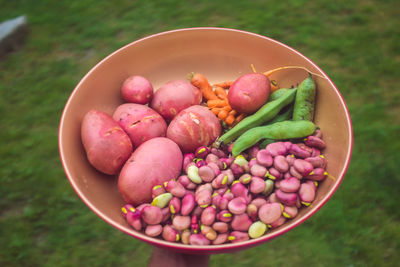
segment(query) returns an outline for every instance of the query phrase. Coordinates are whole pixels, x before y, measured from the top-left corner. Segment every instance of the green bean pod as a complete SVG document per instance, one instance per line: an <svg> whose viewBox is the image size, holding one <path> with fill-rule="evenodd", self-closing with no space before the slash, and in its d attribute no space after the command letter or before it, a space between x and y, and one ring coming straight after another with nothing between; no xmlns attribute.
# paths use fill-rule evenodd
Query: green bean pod
<svg viewBox="0 0 400 267"><path fill-rule="evenodd" d="M310 135L315 132L316 127L313 122L309 121L291 121L287 121L277 122L273 124L269 125L256 127L251 129L247 131L238 138L233 144L232 153L234 156L238 155L243 151L248 148L254 145L261 140L264 139L282 140L287 139L295 139L305 137Z"/></svg>
<svg viewBox="0 0 400 267"><path fill-rule="evenodd" d="M298 120L304 120L313 121L315 105L316 85L310 74L306 79L302 81L298 88L294 105L293 116L293 120L297 121Z"/></svg>
<svg viewBox="0 0 400 267"><path fill-rule="evenodd" d="M275 117L279 112L282 108L288 105L294 101L296 94L296 89L287 91L284 95L274 101L268 102L264 105L255 113L245 118L234 127L227 132L218 139L218 142L222 142L228 144L239 136L246 131L257 126L259 126Z"/></svg>
<svg viewBox="0 0 400 267"><path fill-rule="evenodd" d="M298 87L293 87L291 88L281 88L271 93L268 98L268 102L270 102L275 100L279 98L284 95L287 91L292 90L297 88Z"/></svg>

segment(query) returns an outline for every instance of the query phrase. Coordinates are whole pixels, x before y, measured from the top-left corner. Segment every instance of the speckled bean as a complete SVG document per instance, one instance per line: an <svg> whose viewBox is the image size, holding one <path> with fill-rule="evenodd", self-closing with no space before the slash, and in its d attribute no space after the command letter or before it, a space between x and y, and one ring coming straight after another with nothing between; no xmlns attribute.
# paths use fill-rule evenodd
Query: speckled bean
<svg viewBox="0 0 400 267"><path fill-rule="evenodd" d="M207 166L213 170L214 174L214 178L221 173L221 171L217 164L212 162L213 163L208 163Z"/></svg>
<svg viewBox="0 0 400 267"><path fill-rule="evenodd" d="M227 210L224 210L220 211L217 215L217 220L219 221L228 223L229 222L232 220L232 214Z"/></svg>
<svg viewBox="0 0 400 267"><path fill-rule="evenodd" d="M215 222L214 224L213 222L212 228L216 231L220 233L227 233L229 229L229 225L227 223L223 222Z"/></svg>
<svg viewBox="0 0 400 267"><path fill-rule="evenodd" d="M182 166L185 171L187 167L190 163L192 163L195 157L193 153L188 153L184 155L183 160L183 164Z"/></svg>
<svg viewBox="0 0 400 267"><path fill-rule="evenodd" d="M186 194L183 198L181 204L181 214L184 215L189 215L192 211L194 208L196 203L194 195L190 194Z"/></svg>
<svg viewBox="0 0 400 267"><path fill-rule="evenodd" d="M148 207L144 207L141 213L141 217L146 224L152 225L161 223L163 216L161 209L162 208L160 208L156 206L146 206Z"/></svg>
<svg viewBox="0 0 400 267"><path fill-rule="evenodd" d="M212 241L216 239L217 235L216 231L212 228L211 227L206 225L202 225L201 228L201 234L207 238L208 240Z"/></svg>
<svg viewBox="0 0 400 267"><path fill-rule="evenodd" d="M228 240L228 238L229 234L227 233L221 233L217 235L216 239L212 241L213 246L214 245L218 245L226 243Z"/></svg>
<svg viewBox="0 0 400 267"><path fill-rule="evenodd" d="M165 182L164 186L166 190L174 196L181 198L185 195L186 191L185 187L181 184L178 182L174 180L170 180L166 182Z"/></svg>
<svg viewBox="0 0 400 267"><path fill-rule="evenodd" d="M172 224L176 230L181 231L186 230L184 229L189 229L191 223L191 219L190 216L185 216L177 215L175 216L174 216L172 220Z"/></svg>
<svg viewBox="0 0 400 267"><path fill-rule="evenodd" d="M296 159L293 164L294 169L303 176L303 177L308 175L313 169L314 168L312 164L309 162L305 160L301 159Z"/></svg>
<svg viewBox="0 0 400 267"><path fill-rule="evenodd" d="M289 153L294 155L295 157L300 158L306 158L311 156L312 151L307 149L303 146L301 146L298 144L292 144L289 150Z"/></svg>
<svg viewBox="0 0 400 267"><path fill-rule="evenodd" d="M325 148L326 146L325 142L320 138L316 136L307 136L309 137L305 138L305 145L309 146L310 147L314 147L321 150Z"/></svg>
<svg viewBox="0 0 400 267"><path fill-rule="evenodd" d="M252 220L254 221L255 220L258 218L258 208L255 204L251 204L251 203L247 206L246 211L246 212L251 219Z"/></svg>
<svg viewBox="0 0 400 267"><path fill-rule="evenodd" d="M203 225L207 225L207 226L211 225L215 222L217 211L215 207L213 206L209 206L203 210L201 214L201 218L200 220Z"/></svg>
<svg viewBox="0 0 400 267"><path fill-rule="evenodd" d="M282 174L276 169L272 167L268 169L268 172L266 176L267 177L272 180L278 180L282 178Z"/></svg>
<svg viewBox="0 0 400 267"><path fill-rule="evenodd" d="M237 231L233 231L229 234L228 239L229 241L233 243L241 242L244 241L249 240L249 236L247 232Z"/></svg>
<svg viewBox="0 0 400 267"><path fill-rule="evenodd" d="M291 219L297 216L298 212L298 208L295 206L284 206L284 209L282 215L286 218Z"/></svg>
<svg viewBox="0 0 400 267"><path fill-rule="evenodd" d="M252 223L252 221L248 215L246 214L248 213L244 213L239 215L234 215L230 225L233 230L240 231L248 231L248 230Z"/></svg>
<svg viewBox="0 0 400 267"><path fill-rule="evenodd" d="M206 238L206 237L201 234L192 234L189 239L189 244L194 245L200 245L198 246L210 245L210 240Z"/></svg>
<svg viewBox="0 0 400 267"><path fill-rule="evenodd" d="M166 192L165 188L161 185L157 185L153 187L152 190L152 198L156 198L155 197Z"/></svg>
<svg viewBox="0 0 400 267"><path fill-rule="evenodd" d="M290 206L294 206L296 203L297 197L298 197L296 193L287 193L282 191L282 190L279 189L275 191L275 194L277 198L282 204Z"/></svg>
<svg viewBox="0 0 400 267"><path fill-rule="evenodd" d="M178 180L179 183L183 185L186 189L191 190L195 189L198 186L195 183L191 182L191 181L188 177L187 175L182 175L180 176L179 176L177 180Z"/></svg>
<svg viewBox="0 0 400 267"><path fill-rule="evenodd" d="M253 204L254 205L258 208L267 203L267 200L263 197L256 197L258 198L253 199L250 204Z"/></svg>
<svg viewBox="0 0 400 267"><path fill-rule="evenodd" d="M298 191L300 187L300 180L294 177L289 177L289 178L281 180L280 183L279 189L284 192L289 193L293 193Z"/></svg>
<svg viewBox="0 0 400 267"><path fill-rule="evenodd" d="M168 224L163 227L162 236L164 240L172 242L178 242L180 240L180 236L177 230L172 227Z"/></svg>
<svg viewBox="0 0 400 267"><path fill-rule="evenodd" d="M243 184L246 185L244 184L249 184L251 182L252 178L252 176L250 174L246 173L244 174L239 177L239 181Z"/></svg>
<svg viewBox="0 0 400 267"><path fill-rule="evenodd" d="M171 214L176 214L180 212L181 204L181 199L177 197L173 197L170 201L169 203L169 207Z"/></svg>
<svg viewBox="0 0 400 267"><path fill-rule="evenodd" d="M268 227L272 228L273 229L278 227L284 224L285 223L287 219L282 215L283 216L281 216L275 221L268 225Z"/></svg>
<svg viewBox="0 0 400 267"><path fill-rule="evenodd" d="M324 156L322 155L318 155L320 156L310 157L306 158L305 160L309 162L313 165L314 168L325 168L326 166L326 160Z"/></svg>
<svg viewBox="0 0 400 267"><path fill-rule="evenodd" d="M228 204L228 210L233 214L242 214L246 211L247 205L247 203L245 199L241 197L235 197L237 198L233 198Z"/></svg>
<svg viewBox="0 0 400 267"><path fill-rule="evenodd" d="M315 189L310 185L306 183L302 183L299 190L299 196L302 204L307 206L314 201L315 197Z"/></svg>
<svg viewBox="0 0 400 267"><path fill-rule="evenodd" d="M291 166L289 170L289 172L291 175L292 176L297 178L298 179L302 179L303 177L303 175L298 172L297 171L294 167L295 166Z"/></svg>
<svg viewBox="0 0 400 267"><path fill-rule="evenodd" d="M251 175L261 177L265 177L266 173L267 175L267 171L266 167L263 166L258 164L254 164L250 169L250 171Z"/></svg>
<svg viewBox="0 0 400 267"><path fill-rule="evenodd" d="M259 177L253 176L251 180L250 188L250 192L254 194L258 194L264 192L266 187L266 181Z"/></svg>
<svg viewBox="0 0 400 267"><path fill-rule="evenodd" d="M304 178L309 179L315 181L320 181L324 180L327 174L329 174L324 170L326 169L320 168L316 168Z"/></svg>
<svg viewBox="0 0 400 267"><path fill-rule="evenodd" d="M275 143L268 144L265 149L274 157L278 155L286 155L287 151L286 145L282 142L273 142Z"/></svg>

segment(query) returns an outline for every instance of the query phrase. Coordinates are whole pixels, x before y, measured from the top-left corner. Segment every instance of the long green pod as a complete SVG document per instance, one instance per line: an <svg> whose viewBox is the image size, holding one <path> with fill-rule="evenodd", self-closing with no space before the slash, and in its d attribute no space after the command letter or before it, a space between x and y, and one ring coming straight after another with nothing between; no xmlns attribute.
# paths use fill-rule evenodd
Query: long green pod
<svg viewBox="0 0 400 267"><path fill-rule="evenodd" d="M234 142L232 150L232 154L236 156L246 149L254 145L261 140L264 139L282 140L287 139L295 139L305 137L311 135L317 128L313 122L304 120L300 121L291 121L287 121L277 122L273 124L264 126L255 127L247 131L243 134Z"/></svg>
<svg viewBox="0 0 400 267"><path fill-rule="evenodd" d="M297 89L293 89L288 91L281 97L273 101L269 102L264 105L255 113L245 118L235 126L219 138L217 142L222 142L228 144L239 136L246 131L254 127L259 126L275 117L279 112L282 108L288 105L294 101L296 94Z"/></svg>
<svg viewBox="0 0 400 267"><path fill-rule="evenodd" d="M294 105L293 116L293 120L297 121L298 120L304 120L313 121L314 116L315 102L316 89L316 85L310 74L306 79L302 81L298 88Z"/></svg>

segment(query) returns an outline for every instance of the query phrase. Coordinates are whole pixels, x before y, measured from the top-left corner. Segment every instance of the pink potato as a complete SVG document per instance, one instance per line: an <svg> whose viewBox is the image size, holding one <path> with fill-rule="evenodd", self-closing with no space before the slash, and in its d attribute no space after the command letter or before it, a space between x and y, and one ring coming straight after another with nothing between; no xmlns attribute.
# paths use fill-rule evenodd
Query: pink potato
<svg viewBox="0 0 400 267"><path fill-rule="evenodd" d="M189 82L184 80L173 80L165 84L155 92L152 100L150 106L160 114L168 121L172 120L180 111L190 106L195 105L200 105L202 98L202 94L198 88L194 86Z"/></svg>
<svg viewBox="0 0 400 267"><path fill-rule="evenodd" d="M121 88L122 97L126 102L133 103L142 104L146 104L150 102L153 96L153 87L151 83L145 78L141 76L129 76L124 82Z"/></svg>
<svg viewBox="0 0 400 267"><path fill-rule="evenodd" d="M183 156L177 144L165 137L156 137L145 142L138 147L124 165L120 173L118 180L118 188L125 201L135 206L144 203L152 202L152 189L154 186L162 184L167 181L178 177L181 171Z"/></svg>
<svg viewBox="0 0 400 267"><path fill-rule="evenodd" d="M249 73L241 76L233 83L228 92L228 99L229 103L233 109L240 113L244 113L249 114L253 113L266 103L270 93L270 82L268 78L264 75L260 73Z"/></svg>
<svg viewBox="0 0 400 267"><path fill-rule="evenodd" d="M155 137L164 137L166 133L167 125L164 119L156 112L152 109L145 105L130 103L119 105L114 112L113 117L129 136L131 140L133 145L136 147L146 141Z"/></svg>
<svg viewBox="0 0 400 267"><path fill-rule="evenodd" d="M127 159L128 159L132 152L133 147L128 135L124 131L113 119L111 116L101 111L95 110L91 110L84 116L81 127L81 139L89 161L91 165L101 172L111 175L115 174L120 170Z"/></svg>
<svg viewBox="0 0 400 267"><path fill-rule="evenodd" d="M184 153L193 153L199 146L208 146L215 141L217 137L221 135L221 126L216 116L204 106L194 105L183 110L172 120L167 129L167 137L177 143Z"/></svg>

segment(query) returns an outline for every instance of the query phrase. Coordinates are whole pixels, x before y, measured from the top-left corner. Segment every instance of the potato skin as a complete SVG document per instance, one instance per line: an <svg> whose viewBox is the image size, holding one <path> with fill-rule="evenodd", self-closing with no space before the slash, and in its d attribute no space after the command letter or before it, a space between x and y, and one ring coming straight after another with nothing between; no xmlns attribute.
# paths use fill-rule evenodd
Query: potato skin
<svg viewBox="0 0 400 267"><path fill-rule="evenodd" d="M190 106L195 105L199 105L202 99L202 95L199 89L191 84L190 82L183 80L174 80L168 82L161 87L155 92L150 106L156 111L163 116L165 120L169 121L173 119L180 111Z"/></svg>
<svg viewBox="0 0 400 267"><path fill-rule="evenodd" d="M181 171L182 166L183 156L177 144L165 137L158 137L149 140L140 145L126 162L121 171L118 180L118 187L125 201L134 205L137 205L151 201L151 189L156 185L160 185L164 182L178 177Z"/></svg>
<svg viewBox="0 0 400 267"><path fill-rule="evenodd" d="M188 153L194 152L199 146L207 146L214 142L221 133L221 126L219 121L215 115L204 106L194 105L183 110L171 121L167 129L167 137L177 143L183 152Z"/></svg>
<svg viewBox="0 0 400 267"><path fill-rule="evenodd" d="M131 76L126 79L123 84L121 88L121 93L122 97L126 102L133 103L142 104L146 104L150 102L153 96L153 87L151 83L144 77L136 75L137 76Z"/></svg>
<svg viewBox="0 0 400 267"><path fill-rule="evenodd" d="M229 103L233 109L240 113L244 113L249 114L253 113L266 103L270 93L270 80L264 75L260 73L249 73L241 76L233 83L228 92L228 99Z"/></svg>
<svg viewBox="0 0 400 267"><path fill-rule="evenodd" d="M132 144L129 137L113 118L109 115L101 111L95 110L91 110L84 116L81 127L81 139L89 161L91 165L101 172L111 175L117 174L125 162L131 154L133 149Z"/></svg>
<svg viewBox="0 0 400 267"><path fill-rule="evenodd" d="M121 105L117 107L113 114L113 118L124 130L129 136L131 140L133 145L136 147L148 140L157 137L164 137L166 133L167 125L165 121L162 116L148 106L139 104L130 103L126 103Z"/></svg>

